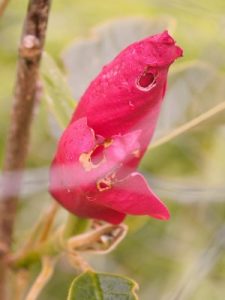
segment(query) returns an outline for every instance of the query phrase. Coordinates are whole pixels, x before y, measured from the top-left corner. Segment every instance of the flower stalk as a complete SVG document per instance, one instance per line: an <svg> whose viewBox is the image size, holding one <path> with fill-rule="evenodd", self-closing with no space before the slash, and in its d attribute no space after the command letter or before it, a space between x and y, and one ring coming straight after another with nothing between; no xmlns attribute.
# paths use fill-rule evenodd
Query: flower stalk
<svg viewBox="0 0 225 300"><path fill-rule="evenodd" d="M70 213L68 215L67 222L63 231L63 238L66 239L70 238L70 237L78 235L86 231L90 225L90 220L85 218L76 217L76 216Z"/></svg>

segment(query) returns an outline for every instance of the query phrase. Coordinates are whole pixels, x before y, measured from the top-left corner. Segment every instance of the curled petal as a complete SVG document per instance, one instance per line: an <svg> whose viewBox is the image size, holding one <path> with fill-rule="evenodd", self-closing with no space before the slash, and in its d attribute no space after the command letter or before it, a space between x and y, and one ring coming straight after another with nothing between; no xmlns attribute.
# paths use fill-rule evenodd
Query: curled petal
<svg viewBox="0 0 225 300"><path fill-rule="evenodd" d="M80 155L85 152L88 152L94 148L96 144L94 132L92 129L87 126L87 118L81 118L75 122L71 123L66 129L63 134L58 145L58 150L56 156L58 162L61 161L64 163L78 161Z"/></svg>
<svg viewBox="0 0 225 300"><path fill-rule="evenodd" d="M139 147L138 139L140 134L140 130L135 131L122 136L113 136L111 140L107 140L98 145L99 139L95 137L94 131L88 127L86 118L81 118L77 122L71 123L65 131L60 141L57 152L52 164L50 172L50 185L49 189L54 198L58 200L62 205L70 211L80 216L101 219L116 224L120 223L125 216L124 214L104 206L100 206L95 202L95 198L91 198L87 195L94 195L97 190L99 180L109 174L113 174L116 169L123 168L123 164Z"/></svg>
<svg viewBox="0 0 225 300"><path fill-rule="evenodd" d="M182 50L168 33L165 31L159 34L146 38L127 47L105 66L97 77L93 80L80 100L77 108L68 126L64 132L59 142L57 151L50 170L50 193L66 208L78 216L101 219L114 224L120 223L124 218L126 214L139 215L147 215L160 219L169 219L169 211L149 187L143 176L135 171L152 137L160 111L163 98L166 88L168 70L171 63L180 56L182 56Z"/></svg>
<svg viewBox="0 0 225 300"><path fill-rule="evenodd" d="M155 218L165 220L169 219L169 213L166 207L153 192L148 185L146 181L142 175L136 172L134 172L124 179L116 183L115 186L98 194L96 201L99 204L104 205L118 211L126 214L137 215L148 215Z"/></svg>

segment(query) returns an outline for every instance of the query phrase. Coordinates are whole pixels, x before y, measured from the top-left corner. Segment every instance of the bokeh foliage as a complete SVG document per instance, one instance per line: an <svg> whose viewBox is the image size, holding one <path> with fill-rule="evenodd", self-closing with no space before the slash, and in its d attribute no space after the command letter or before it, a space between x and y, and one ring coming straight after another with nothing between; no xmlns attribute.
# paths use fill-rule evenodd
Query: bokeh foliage
<svg viewBox="0 0 225 300"><path fill-rule="evenodd" d="M167 203L171 211L171 220L166 223L146 218L128 218L130 233L120 246L111 254L104 257L88 257L98 271L109 271L128 275L140 283L140 300L158 299L223 300L225 292L225 266L224 245L221 241L224 234L225 198L222 193L224 185L225 159L225 130L222 116L217 116L209 121L162 146L151 150L143 161L141 168L155 185L158 192ZM53 2L47 38L46 49L58 63L59 68L64 70L61 54L75 39L89 35L91 27L112 19L133 16L143 16L150 19L165 16L174 20L174 36L185 51L183 62L205 63L212 68L212 73L219 77L224 76L225 66L225 2L221 0L202 0L198 1L188 0L181 1L177 0L120 0L116 1L84 0L70 0L66 1L54 0ZM0 135L0 162L3 158L5 139L9 118L9 114L16 69L17 51L22 24L26 10L27 0L16 1L12 0L0 22L0 82L1 118ZM35 112L34 124L27 168L47 167L51 160L56 144L54 128L58 125L49 121L49 112L44 98ZM27 234L27 230L50 203L50 198L45 190L22 199L17 223L16 241L19 245ZM69 285L75 273L62 260L50 284L43 292L42 299L65 299ZM197 90L193 90L195 103L201 104L203 112L205 108L204 97L207 97L207 102L212 108L220 96L224 102L223 89L215 100L215 88L219 80L215 80L212 87L208 86L201 100ZM189 74L190 78L195 78L196 85L207 76L201 71L196 78L196 73ZM178 110L183 101L181 92L174 109ZM59 222L64 220L64 212L61 212ZM179 69L180 62L174 68L174 72ZM42 181L37 181L36 185L43 185ZM38 271L34 267L34 273Z"/></svg>

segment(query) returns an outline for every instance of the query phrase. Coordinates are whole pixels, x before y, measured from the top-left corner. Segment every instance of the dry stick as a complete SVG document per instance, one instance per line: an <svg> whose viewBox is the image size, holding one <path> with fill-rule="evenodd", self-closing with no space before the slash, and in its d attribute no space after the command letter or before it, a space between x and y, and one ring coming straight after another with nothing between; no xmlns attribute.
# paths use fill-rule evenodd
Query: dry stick
<svg viewBox="0 0 225 300"><path fill-rule="evenodd" d="M25 293L28 287L30 277L30 273L29 271L25 269L21 269L15 273L15 291L13 291L13 295L14 299L12 300L23 300L24 298Z"/></svg>
<svg viewBox="0 0 225 300"><path fill-rule="evenodd" d="M219 113L223 112L225 109L225 102L223 101L214 107L203 113L199 116L184 124L175 129L168 134L158 139L150 145L149 150L150 150L159 146L169 141L187 131L209 119L213 117Z"/></svg>
<svg viewBox="0 0 225 300"><path fill-rule="evenodd" d="M5 300L6 296L4 295L6 266L4 258L6 253L10 249L12 238L14 221L15 219L17 202L21 184L21 172L18 172L20 175L13 179L13 183L9 174L13 171L20 171L24 168L29 139L29 132L35 103L36 89L39 65L44 44L48 18L51 0L30 0L22 34L19 51L19 57L16 82L14 99L11 117L11 120L6 147L6 152L3 169L3 181L2 194L0 200L0 300ZM15 196L8 196L7 190L13 190Z"/></svg>
<svg viewBox="0 0 225 300"><path fill-rule="evenodd" d="M31 251L41 243L45 241L48 237L51 231L56 214L58 210L59 206L56 202L53 202L51 207L49 211L43 215L37 223L32 230L28 239L24 245L20 248L18 252L14 253L11 257L11 259L13 258L14 260L24 256Z"/></svg>
<svg viewBox="0 0 225 300"><path fill-rule="evenodd" d="M49 257L43 257L42 260L42 269L40 273L36 279L26 297L26 300L36 300L44 287L47 284L51 277L53 273L55 264L55 258Z"/></svg>
<svg viewBox="0 0 225 300"><path fill-rule="evenodd" d="M47 212L44 220L45 222L38 242L44 242L48 237L51 231L54 221L56 214L59 208L59 207L58 203L53 202L51 208L50 206L50 210Z"/></svg>
<svg viewBox="0 0 225 300"><path fill-rule="evenodd" d="M0 4L0 18L2 16L9 2L9 0L2 0L2 2Z"/></svg>

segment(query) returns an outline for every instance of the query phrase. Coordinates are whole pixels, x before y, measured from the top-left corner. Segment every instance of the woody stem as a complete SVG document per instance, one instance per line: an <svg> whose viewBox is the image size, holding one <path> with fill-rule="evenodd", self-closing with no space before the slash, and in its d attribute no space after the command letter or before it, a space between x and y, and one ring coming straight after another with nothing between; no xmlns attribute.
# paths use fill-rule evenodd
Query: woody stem
<svg viewBox="0 0 225 300"><path fill-rule="evenodd" d="M2 0L0 4L0 18L4 13L6 8L9 2L9 0Z"/></svg>
<svg viewBox="0 0 225 300"><path fill-rule="evenodd" d="M44 44L50 7L51 0L30 0L25 21L19 49L19 57L17 70L17 74L11 119L6 146L6 152L3 167L3 185L0 203L0 300L6 299L5 291L6 281L6 271L7 269L5 257L11 246L17 204L20 190L22 171L24 167L27 154L27 150L29 141L29 135L32 118L37 95L36 91L39 65ZM12 177L12 171L15 176Z"/></svg>

